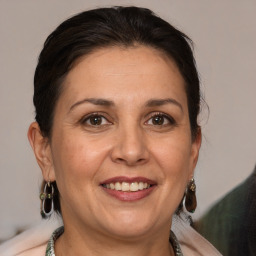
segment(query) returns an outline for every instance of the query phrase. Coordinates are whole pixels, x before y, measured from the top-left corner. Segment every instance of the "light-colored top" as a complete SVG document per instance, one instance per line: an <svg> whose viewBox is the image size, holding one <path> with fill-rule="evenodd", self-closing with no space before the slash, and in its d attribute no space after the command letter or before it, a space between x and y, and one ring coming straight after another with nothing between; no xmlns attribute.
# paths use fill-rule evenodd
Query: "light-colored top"
<svg viewBox="0 0 256 256"><path fill-rule="evenodd" d="M26 231L1 245L0 246L0 256L46 256L46 248L52 233L56 229L63 224L55 219L48 221L42 221L42 223ZM221 256L221 254L205 239L192 228L187 220L185 215L181 215L180 217L174 217L172 224L172 230L175 234L180 245L182 252L184 256Z"/></svg>

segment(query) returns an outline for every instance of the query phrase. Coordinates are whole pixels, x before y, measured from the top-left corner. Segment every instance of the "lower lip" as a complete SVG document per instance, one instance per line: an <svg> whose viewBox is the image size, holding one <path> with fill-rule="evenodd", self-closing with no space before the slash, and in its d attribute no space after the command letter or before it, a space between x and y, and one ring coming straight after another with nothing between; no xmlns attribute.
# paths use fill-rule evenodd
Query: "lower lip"
<svg viewBox="0 0 256 256"><path fill-rule="evenodd" d="M150 195L155 188L156 186L154 185L147 189L142 190L134 192L126 192L109 189L108 188L102 187L105 192L109 194L109 195L114 197L120 200L121 201L136 201L144 198Z"/></svg>

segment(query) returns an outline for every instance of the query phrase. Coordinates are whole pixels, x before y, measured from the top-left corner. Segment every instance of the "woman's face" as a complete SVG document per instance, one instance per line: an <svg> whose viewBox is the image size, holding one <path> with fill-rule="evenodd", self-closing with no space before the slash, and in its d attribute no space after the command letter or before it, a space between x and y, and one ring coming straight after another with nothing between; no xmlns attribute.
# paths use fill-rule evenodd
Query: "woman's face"
<svg viewBox="0 0 256 256"><path fill-rule="evenodd" d="M101 49L83 58L69 73L65 81L63 91L57 103L54 120L51 141L48 146L49 162L43 172L45 180L56 180L60 193L61 207L65 226L85 227L89 230L120 237L134 237L143 236L170 229L171 218L182 198L187 184L192 175L197 160L200 143L200 136L195 141L191 141L191 135L184 81L178 69L173 61L160 52L148 47L139 46L125 49L117 47Z"/></svg>

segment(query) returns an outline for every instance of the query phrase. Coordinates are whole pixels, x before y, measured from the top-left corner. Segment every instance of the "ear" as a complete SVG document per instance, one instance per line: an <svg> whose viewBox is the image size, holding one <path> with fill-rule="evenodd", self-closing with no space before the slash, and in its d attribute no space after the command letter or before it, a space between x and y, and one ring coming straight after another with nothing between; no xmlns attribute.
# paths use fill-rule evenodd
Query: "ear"
<svg viewBox="0 0 256 256"><path fill-rule="evenodd" d="M191 167L192 167L189 175L190 179L189 180L193 178L194 174L194 170L196 166L199 156L200 147L201 147L202 136L201 132L201 128L199 126L198 131L196 137L194 138L192 142L191 153Z"/></svg>
<svg viewBox="0 0 256 256"><path fill-rule="evenodd" d="M34 152L37 162L41 169L43 177L45 181L54 181L55 179L55 175L52 158L50 143L48 138L43 136L41 132L40 128L37 122L33 122L30 126L28 130L28 134L27 135L31 146Z"/></svg>

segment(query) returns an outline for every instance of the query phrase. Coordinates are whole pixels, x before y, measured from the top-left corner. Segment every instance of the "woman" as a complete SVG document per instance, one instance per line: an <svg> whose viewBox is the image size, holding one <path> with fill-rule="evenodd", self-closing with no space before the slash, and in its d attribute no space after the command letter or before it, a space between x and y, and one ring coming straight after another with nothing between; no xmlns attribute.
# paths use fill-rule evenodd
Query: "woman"
<svg viewBox="0 0 256 256"><path fill-rule="evenodd" d="M34 78L34 103L36 111L36 122L32 123L28 132L28 137L43 175L44 180L40 197L42 201L42 217L49 217L54 210L62 216L64 226L56 230L48 241L41 241L33 248L26 248L21 255L195 255L220 255L216 250L186 224L177 218L172 221L174 214L183 216L182 207L184 193L186 210L192 212L196 209L195 186L193 176L201 143L201 131L196 119L200 110L200 95L199 82L189 38L147 9L132 7L116 7L99 9L83 12L62 23L47 39L40 55ZM172 226L174 231L170 232Z"/></svg>

